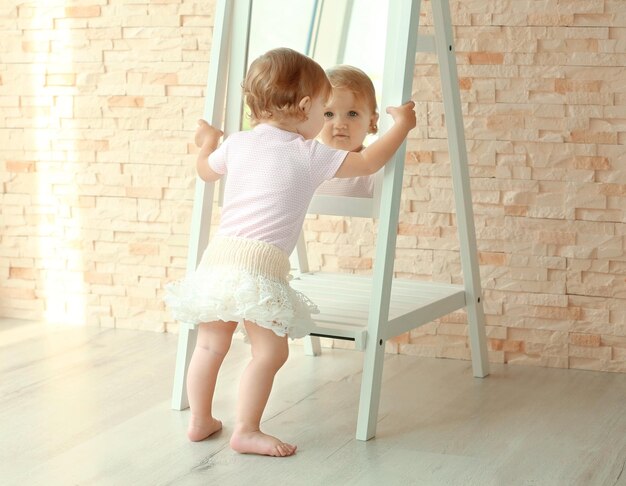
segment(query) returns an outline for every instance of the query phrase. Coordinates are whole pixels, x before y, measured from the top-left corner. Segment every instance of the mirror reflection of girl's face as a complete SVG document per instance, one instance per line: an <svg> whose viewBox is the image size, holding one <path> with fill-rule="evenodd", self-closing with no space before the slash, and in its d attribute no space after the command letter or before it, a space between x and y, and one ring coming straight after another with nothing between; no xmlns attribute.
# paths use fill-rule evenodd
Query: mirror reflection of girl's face
<svg viewBox="0 0 626 486"><path fill-rule="evenodd" d="M377 115L373 113L364 101L356 98L351 90L344 88L333 88L332 94L324 109L324 116L325 122L319 137L323 143L331 147L351 151L359 151L365 138L377 121Z"/></svg>

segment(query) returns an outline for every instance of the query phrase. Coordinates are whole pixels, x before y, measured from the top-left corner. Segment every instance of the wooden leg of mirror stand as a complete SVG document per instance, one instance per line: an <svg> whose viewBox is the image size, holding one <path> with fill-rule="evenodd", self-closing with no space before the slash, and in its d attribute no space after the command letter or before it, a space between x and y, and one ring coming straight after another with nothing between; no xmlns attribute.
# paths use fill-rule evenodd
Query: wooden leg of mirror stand
<svg viewBox="0 0 626 486"><path fill-rule="evenodd" d="M310 356L317 356L321 355L321 349L320 338L316 336L306 336L304 339L304 345L305 355Z"/></svg>
<svg viewBox="0 0 626 486"><path fill-rule="evenodd" d="M377 419L380 400L382 376L384 361L385 340L380 339L379 342L368 340L364 354L364 362L359 405L357 422L356 439L362 441L367 441L374 437L376 433Z"/></svg>

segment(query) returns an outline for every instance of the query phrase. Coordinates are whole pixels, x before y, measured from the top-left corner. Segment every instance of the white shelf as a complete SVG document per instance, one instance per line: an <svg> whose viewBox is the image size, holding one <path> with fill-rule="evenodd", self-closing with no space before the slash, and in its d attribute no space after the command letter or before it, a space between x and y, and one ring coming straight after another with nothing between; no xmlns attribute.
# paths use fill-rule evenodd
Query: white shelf
<svg viewBox="0 0 626 486"><path fill-rule="evenodd" d="M343 339L354 339L358 342L367 330L369 306L372 295L372 277L366 276L320 272L299 274L290 281L292 287L306 295L319 307L320 313L312 315L318 329L312 334ZM464 286L404 279L393 279L388 321L386 328L385 340L429 322L441 316L466 306L465 291Z"/></svg>

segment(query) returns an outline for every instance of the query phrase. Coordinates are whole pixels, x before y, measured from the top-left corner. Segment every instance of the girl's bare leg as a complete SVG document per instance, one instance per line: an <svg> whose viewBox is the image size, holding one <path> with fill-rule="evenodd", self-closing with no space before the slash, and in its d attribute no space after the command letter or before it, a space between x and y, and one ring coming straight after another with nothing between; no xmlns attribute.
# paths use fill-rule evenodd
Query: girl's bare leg
<svg viewBox="0 0 626 486"><path fill-rule="evenodd" d="M218 372L225 356L230 348L232 337L237 325L235 322L217 321L198 325L197 342L189 366L187 378L187 389L191 413L187 435L191 441L201 441L222 428L222 423L212 416L212 404Z"/></svg>
<svg viewBox="0 0 626 486"><path fill-rule="evenodd" d="M240 384L236 424L230 443L231 447L237 452L258 454L274 456L289 456L295 453L297 447L283 442L277 438L261 432L260 427L261 418L269 397L276 372L280 369L287 359L289 352L288 348L287 337L279 337L272 331L246 321L245 326L252 348L252 358L243 374Z"/></svg>

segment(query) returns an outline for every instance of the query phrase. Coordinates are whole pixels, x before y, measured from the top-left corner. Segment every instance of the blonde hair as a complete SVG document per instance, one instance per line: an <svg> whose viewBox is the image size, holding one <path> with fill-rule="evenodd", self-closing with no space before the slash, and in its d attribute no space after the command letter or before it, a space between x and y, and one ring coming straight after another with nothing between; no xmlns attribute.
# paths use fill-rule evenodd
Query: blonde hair
<svg viewBox="0 0 626 486"><path fill-rule="evenodd" d="M278 48L269 51L262 55L252 62L242 86L246 102L250 109L251 124L256 124L261 120L270 118L275 119L295 118L299 120L305 120L306 116L299 107L300 100L307 96L314 98L320 95L325 102L330 95L332 87L323 69L312 59L298 52L288 48Z"/></svg>
<svg viewBox="0 0 626 486"><path fill-rule="evenodd" d="M347 89L353 93L355 99L366 104L370 109L373 114L377 114L377 106L375 89L371 80L367 74L359 68L348 65L338 65L326 70L327 75L333 88L338 88ZM378 129L375 123L371 129L371 133L376 133Z"/></svg>

